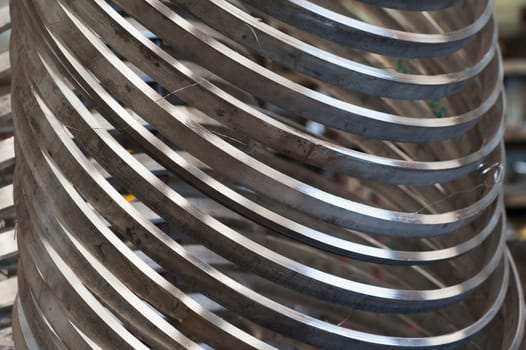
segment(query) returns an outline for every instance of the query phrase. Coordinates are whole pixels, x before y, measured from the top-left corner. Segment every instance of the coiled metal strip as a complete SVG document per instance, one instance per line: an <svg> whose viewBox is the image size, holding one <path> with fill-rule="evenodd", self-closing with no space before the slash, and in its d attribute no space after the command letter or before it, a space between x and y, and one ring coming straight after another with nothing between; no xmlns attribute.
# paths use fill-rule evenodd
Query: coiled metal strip
<svg viewBox="0 0 526 350"><path fill-rule="evenodd" d="M341 46L341 39L306 31L308 22L315 28L323 16L341 24L341 16L359 16L335 5L323 12L309 1L276 1L288 6L285 16L259 1L116 1L22 0L13 3L15 79L13 89L17 156L16 205L20 231L20 301L16 306L15 340L20 347L79 348L189 348L264 349L293 347L335 349L422 348L520 348L524 320L522 295L506 253L501 199L502 127L501 66L488 1L468 12L471 2L446 10L465 13L449 23L441 13L414 24L427 30L459 27L433 45L434 34L408 35L405 42L375 36L370 55L360 43ZM394 16L375 6L361 5L368 16L374 14L399 32L405 30L404 14ZM418 58L406 62L394 56ZM387 66L397 61L397 71Z"/></svg>

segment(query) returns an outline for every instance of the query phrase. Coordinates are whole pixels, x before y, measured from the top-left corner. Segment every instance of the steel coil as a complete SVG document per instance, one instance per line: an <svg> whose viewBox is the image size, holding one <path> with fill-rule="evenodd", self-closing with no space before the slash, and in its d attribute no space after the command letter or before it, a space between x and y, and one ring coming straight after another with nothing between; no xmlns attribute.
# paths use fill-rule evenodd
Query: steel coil
<svg viewBox="0 0 526 350"><path fill-rule="evenodd" d="M396 1L392 0L111 0L15 0L11 6L13 29L11 60L13 64L12 102L15 128L16 172L14 186L19 242L19 296L14 309L14 333L17 349L199 349L520 349L524 324L524 301L517 274L506 248L501 192L503 165L503 120L502 69L491 0Z"/></svg>

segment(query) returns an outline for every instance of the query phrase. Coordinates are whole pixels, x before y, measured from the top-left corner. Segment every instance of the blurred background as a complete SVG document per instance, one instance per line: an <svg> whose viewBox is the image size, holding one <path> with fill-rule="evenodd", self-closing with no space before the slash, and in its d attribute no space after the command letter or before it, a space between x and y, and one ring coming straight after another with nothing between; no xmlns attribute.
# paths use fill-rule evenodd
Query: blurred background
<svg viewBox="0 0 526 350"><path fill-rule="evenodd" d="M508 229L511 240L526 241L526 235L526 0L495 0L495 6L497 19L499 26L499 32L504 68L504 82L506 90L507 108L507 127L505 138L507 153L507 171L505 193L505 198L509 221Z"/></svg>

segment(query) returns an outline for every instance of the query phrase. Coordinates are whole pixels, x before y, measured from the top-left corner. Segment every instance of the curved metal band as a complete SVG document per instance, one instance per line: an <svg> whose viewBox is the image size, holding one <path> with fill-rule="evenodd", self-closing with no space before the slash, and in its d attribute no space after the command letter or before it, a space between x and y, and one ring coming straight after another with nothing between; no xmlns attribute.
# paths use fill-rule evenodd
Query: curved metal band
<svg viewBox="0 0 526 350"><path fill-rule="evenodd" d="M462 0L442 0L438 1L430 0L409 0L405 1L391 0L359 0L359 1L373 5L386 7L391 8L407 10L418 11L424 11L437 10L447 8L453 6L462 2Z"/></svg>
<svg viewBox="0 0 526 350"><path fill-rule="evenodd" d="M253 0L244 0L244 2L273 16L284 22L326 39L348 47L390 56L420 58L446 55L462 48L490 22L492 13L492 1L486 1L470 3L465 1L460 11L468 9L472 12L477 14L476 20L459 30L437 34L414 33L397 30L370 24L325 8L307 0L273 0L269 1ZM176 0L191 6L198 6L195 1L191 4L185 0ZM418 16L418 13L412 13L411 16Z"/></svg>

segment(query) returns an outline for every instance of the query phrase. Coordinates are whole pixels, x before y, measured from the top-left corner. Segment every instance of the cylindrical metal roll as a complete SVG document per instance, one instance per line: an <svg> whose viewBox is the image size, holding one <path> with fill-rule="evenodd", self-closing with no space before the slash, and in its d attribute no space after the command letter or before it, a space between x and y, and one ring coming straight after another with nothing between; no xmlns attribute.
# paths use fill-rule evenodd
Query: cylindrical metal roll
<svg viewBox="0 0 526 350"><path fill-rule="evenodd" d="M11 54L14 75L12 101L16 134L15 202L19 238L19 296L14 309L16 348L83 349L445 349L520 349L524 324L524 301L517 274L505 245L502 198L503 126L502 68L490 0L391 1L303 0L17 0L11 4L13 31Z"/></svg>

